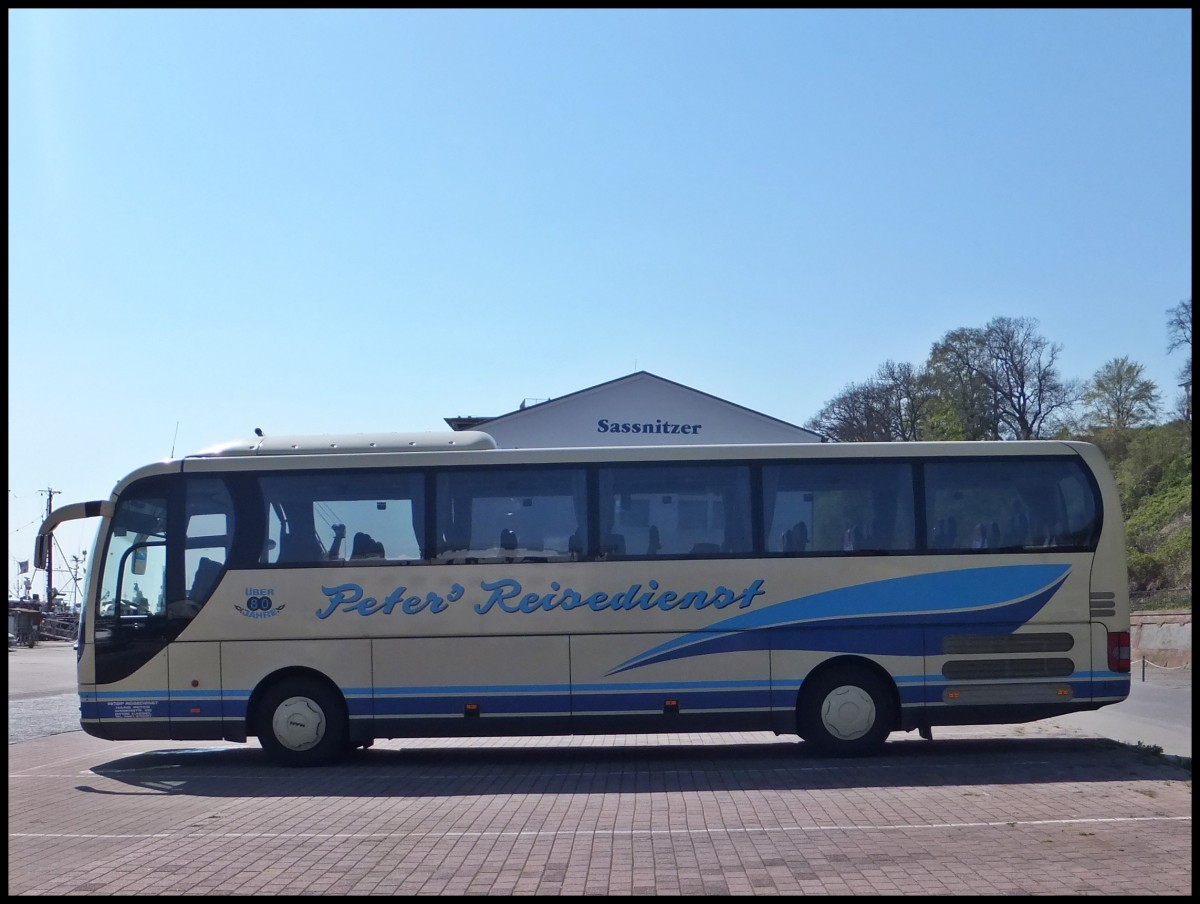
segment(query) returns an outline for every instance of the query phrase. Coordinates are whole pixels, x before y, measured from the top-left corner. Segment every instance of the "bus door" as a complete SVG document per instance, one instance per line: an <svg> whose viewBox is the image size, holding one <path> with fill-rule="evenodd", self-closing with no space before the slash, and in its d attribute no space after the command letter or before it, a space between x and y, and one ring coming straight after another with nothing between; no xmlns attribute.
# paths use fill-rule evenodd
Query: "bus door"
<svg viewBox="0 0 1200 904"><path fill-rule="evenodd" d="M166 647L169 637L165 608L167 561L168 494L162 481L147 481L128 492L116 506L105 548L99 596L94 613L92 656L96 689L83 693L83 719L88 723L98 719L101 736L111 738L170 738Z"/></svg>
<svg viewBox="0 0 1200 904"><path fill-rule="evenodd" d="M182 500L183 516L178 522L176 546L184 552L171 558L173 568L182 570L182 580L170 583L166 614L173 641L169 648L169 684L172 739L216 739L223 736L223 707L222 676L219 640L189 637L186 629L210 600L219 594L232 544L234 521L231 497L225 482L219 479L194 477L187 480ZM239 724L242 713L231 713Z"/></svg>

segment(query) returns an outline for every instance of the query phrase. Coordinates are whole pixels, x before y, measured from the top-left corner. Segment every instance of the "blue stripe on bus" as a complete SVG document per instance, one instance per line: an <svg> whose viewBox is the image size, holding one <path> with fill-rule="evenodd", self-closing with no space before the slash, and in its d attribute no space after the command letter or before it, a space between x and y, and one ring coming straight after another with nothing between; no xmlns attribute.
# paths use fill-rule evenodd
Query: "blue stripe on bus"
<svg viewBox="0 0 1200 904"><path fill-rule="evenodd" d="M489 715L529 713L569 713L571 709L570 696L557 694L521 696L476 694L468 701L441 696L431 697L419 696L380 698L375 701L374 716L381 717L404 715L437 715L446 714L463 716L463 702L478 704L481 712Z"/></svg>
<svg viewBox="0 0 1200 904"><path fill-rule="evenodd" d="M621 682L579 684L512 685L397 686L374 689L367 687L341 688L342 693L352 705L386 697L498 694L528 695L573 693L577 695L618 692L659 691L675 694L691 691L751 690L758 689L793 695L798 691L803 678L790 678L713 681ZM227 715L244 714L252 691L247 689L207 690L158 690L136 691L85 691L80 693L81 705L93 711L102 706L132 700L164 705L168 700L181 706L206 701L223 704ZM1091 681L1093 693L1127 694L1131 681L1130 674L1100 670L1075 672L1070 678L1075 681ZM951 685L968 686L972 683L994 683L984 679L973 681L952 681L939 674L892 675L903 696L911 684L940 688ZM1035 682L1041 679L1027 679L1025 683Z"/></svg>
<svg viewBox="0 0 1200 904"><path fill-rule="evenodd" d="M723 710L792 710L802 682L791 680L782 682L694 682L688 687L657 683L588 685L586 692L573 694L545 687L465 687L449 693L447 688L393 689L401 693L352 698L347 702L351 718L461 715L463 702L477 703L485 715L539 714L592 715L609 712L662 711L665 695L678 702L681 713ZM169 700L151 690L138 692L138 702L122 714L121 694L107 694L115 699L81 701L81 718L86 721L104 720L131 721L168 718L179 721L246 718L248 698L243 694L227 698ZM899 701L904 706L942 703L945 688L986 685L990 682L947 682L939 676L914 675L897 678ZM1061 682L1071 688L1073 699L1125 698L1129 692L1129 678L1110 680L1091 679L1088 673L1079 673ZM1030 680L1002 682L1008 687L1047 682Z"/></svg>
<svg viewBox="0 0 1200 904"><path fill-rule="evenodd" d="M170 716L169 702L166 698L152 699L141 695L142 699L128 706L118 700L101 702L81 701L81 719L106 719L124 721L130 721L138 719L164 719Z"/></svg>
<svg viewBox="0 0 1200 904"><path fill-rule="evenodd" d="M716 688L721 689L754 688L763 688L770 687L772 683L769 679L751 679L749 680L650 682L617 682L597 684L581 684L573 685L573 690L578 693L586 693L595 691L604 692L615 689L632 690L664 690L674 692L684 690Z"/></svg>
<svg viewBox="0 0 1200 904"><path fill-rule="evenodd" d="M677 701L681 713L699 709L725 709L770 708L770 695L768 687L757 690L699 691L669 694L670 699ZM664 702L663 693L614 691L606 693L589 695L575 698L575 711L591 714L610 711L637 710L662 711Z"/></svg>
<svg viewBox="0 0 1200 904"><path fill-rule="evenodd" d="M472 685L450 686L405 686L377 688L374 693L378 696L417 694L422 695L456 695L486 693L530 694L537 693L569 693L571 688L570 684L550 684L546 685Z"/></svg>
<svg viewBox="0 0 1200 904"><path fill-rule="evenodd" d="M928 642L938 649L945 634L984 633L996 630L999 622L1017 627L1029 621L1049 601L1067 579L1071 565L1036 565L988 567L901 577L830 590L782 602L722 621L656 646L615 666L607 674L611 675L641 666L710 653L771 649L788 649L892 655L923 655ZM861 620L869 618L875 624L865 630Z"/></svg>

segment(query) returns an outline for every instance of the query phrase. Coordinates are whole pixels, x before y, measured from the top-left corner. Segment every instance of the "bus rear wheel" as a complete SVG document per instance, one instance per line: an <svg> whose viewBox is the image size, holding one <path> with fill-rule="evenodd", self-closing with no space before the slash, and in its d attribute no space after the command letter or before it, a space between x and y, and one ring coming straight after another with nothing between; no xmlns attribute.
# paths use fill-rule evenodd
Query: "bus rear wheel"
<svg viewBox="0 0 1200 904"><path fill-rule="evenodd" d="M339 694L325 683L312 678L301 677L284 679L270 687L265 693L259 709L257 732L261 744L271 759L281 765L293 767L325 765L338 759L348 751L348 735L346 707Z"/></svg>
<svg viewBox="0 0 1200 904"><path fill-rule="evenodd" d="M817 675L802 686L798 715L799 735L823 754L846 757L872 755L879 752L896 723L895 702L890 690L882 679L866 668L852 666L837 668Z"/></svg>

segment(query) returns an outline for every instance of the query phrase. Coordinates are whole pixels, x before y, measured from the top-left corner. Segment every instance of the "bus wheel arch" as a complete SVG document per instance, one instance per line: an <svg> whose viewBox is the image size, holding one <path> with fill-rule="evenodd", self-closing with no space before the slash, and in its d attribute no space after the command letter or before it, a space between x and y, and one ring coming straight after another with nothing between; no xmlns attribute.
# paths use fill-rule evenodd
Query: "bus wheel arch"
<svg viewBox="0 0 1200 904"><path fill-rule="evenodd" d="M883 668L871 660L854 656L839 656L824 662L806 676L797 695L796 722L799 736L823 754L838 756L864 756L878 753L891 732L900 728L900 705L896 684Z"/></svg>
<svg viewBox="0 0 1200 904"><path fill-rule="evenodd" d="M318 671L299 667L280 670L264 679L252 693L247 712L247 733L257 735L261 745L275 763L287 766L312 766L329 764L347 753L349 727L348 706L342 693L334 682Z"/></svg>

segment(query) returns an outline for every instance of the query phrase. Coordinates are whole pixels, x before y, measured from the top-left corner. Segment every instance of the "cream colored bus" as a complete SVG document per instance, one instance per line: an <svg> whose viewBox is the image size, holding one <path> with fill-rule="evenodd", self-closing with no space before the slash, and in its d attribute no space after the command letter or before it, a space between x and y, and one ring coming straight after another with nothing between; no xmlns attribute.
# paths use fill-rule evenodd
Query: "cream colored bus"
<svg viewBox="0 0 1200 904"><path fill-rule="evenodd" d="M462 433L258 438L143 467L118 483L110 499L59 508L40 528L38 563L55 526L68 518L101 518L81 618L78 664L82 727L101 739L258 739L271 758L286 765L319 765L382 738L759 730L796 735L824 754L878 753L891 733L944 725L1022 722L1116 703L1128 696L1130 631L1123 526L1115 484L1098 449L1078 442L804 444L500 450L485 433Z"/></svg>

